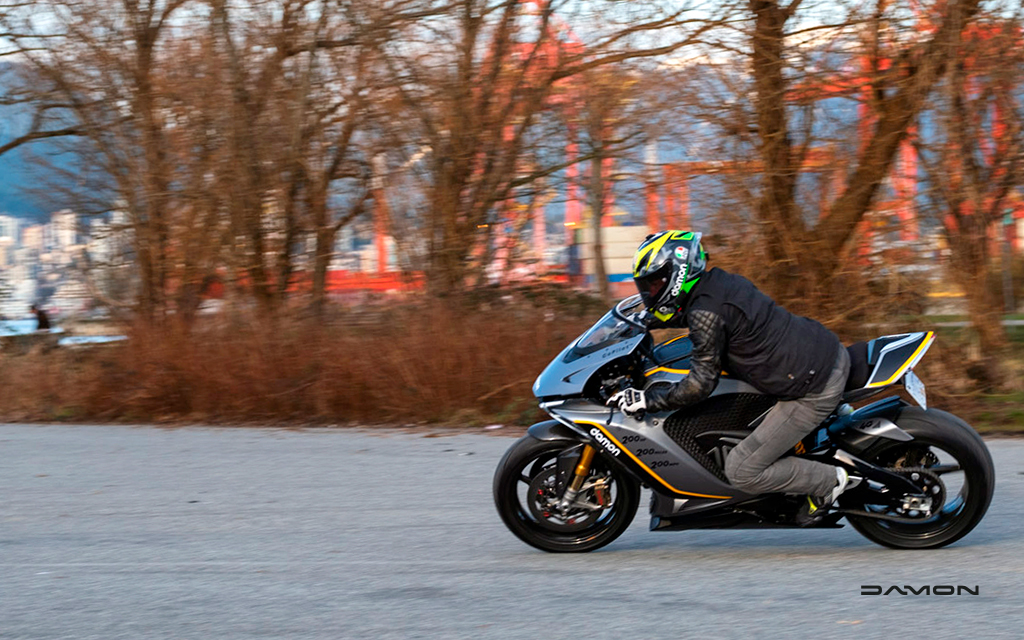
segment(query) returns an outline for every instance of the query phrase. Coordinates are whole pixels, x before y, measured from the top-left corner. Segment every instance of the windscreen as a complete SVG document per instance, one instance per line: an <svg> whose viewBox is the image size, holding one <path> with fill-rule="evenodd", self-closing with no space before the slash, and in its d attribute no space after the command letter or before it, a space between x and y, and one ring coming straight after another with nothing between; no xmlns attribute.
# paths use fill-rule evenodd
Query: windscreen
<svg viewBox="0 0 1024 640"><path fill-rule="evenodd" d="M623 321L615 317L612 312L608 312L605 316L580 337L574 347L566 356L565 361L568 362L640 335L642 331L634 325Z"/></svg>

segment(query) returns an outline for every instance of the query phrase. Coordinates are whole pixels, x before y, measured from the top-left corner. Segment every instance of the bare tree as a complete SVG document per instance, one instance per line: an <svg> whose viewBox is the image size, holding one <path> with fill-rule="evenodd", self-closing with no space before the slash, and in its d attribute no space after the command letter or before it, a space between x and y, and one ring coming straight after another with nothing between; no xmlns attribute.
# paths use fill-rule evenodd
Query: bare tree
<svg viewBox="0 0 1024 640"><path fill-rule="evenodd" d="M790 86L785 72L787 24L802 3L798 0L784 6L774 0L751 0L750 9L754 20L752 68L755 88L760 155L764 163L764 180L757 217L771 232L766 238L770 257L780 265L774 287L777 293L792 295L823 286L842 262L842 252L870 206L880 185L889 173L897 150L956 51L951 45L978 10L978 0L958 0L933 6L928 19L935 22L930 36L918 43L914 37L900 48L884 53L894 63L888 68L881 64L877 45L871 52L871 97L875 122L868 139L861 141L861 148L845 187L815 226L808 225L796 205L796 178L805 146L794 147L786 98ZM868 22L869 41L877 44L888 2L878 0L874 20Z"/></svg>
<svg viewBox="0 0 1024 640"><path fill-rule="evenodd" d="M128 215L140 277L139 311L153 319L172 311L186 319L192 316L210 279L225 278L234 290L251 292L264 312L277 308L289 290L298 259L310 235L317 245L312 260L314 306L322 305L327 272L337 231L363 212L368 190L369 106L378 42L406 20L421 19L432 11L408 0L375 3L284 0L235 8L222 1L154 0L150 3L48 0L43 33L26 5L13 5L0 19L15 45L23 78L7 98L32 107L34 117L28 130L2 146L0 153L39 140L75 137L65 146L94 169L49 167L79 197L77 209L96 212L118 208ZM82 180L86 173L102 176L99 182Z"/></svg>
<svg viewBox="0 0 1024 640"><path fill-rule="evenodd" d="M420 24L384 46L385 59L395 91L397 108L410 128L406 138L432 150L426 162L426 218L421 225L426 248L428 284L434 291L454 291L465 285L472 253L489 239L476 232L478 228L488 229L502 203L510 200L518 189L565 167L565 158L543 160L528 151L538 143L538 126L550 117L554 97L561 91L571 92L582 73L633 59L667 55L696 40L712 26L720 12L710 3L700 8L688 2L668 8L649 2L611 3L602 14L588 13L584 20L595 29L581 39L559 21L579 19L567 1L524 3L517 0L464 0L441 20Z"/></svg>
<svg viewBox="0 0 1024 640"><path fill-rule="evenodd" d="M991 253L993 227L1001 231L1001 219L1011 193L1024 182L1024 143L1019 93L1024 77L1020 71L1024 60L1018 46L1020 27L1017 21L991 17L978 23L955 42L956 60L941 93L934 101L937 126L937 138L918 145L927 173L927 193L935 219L942 225L951 250L950 272L965 292L971 320L978 336L982 366L974 368L975 377L987 385L999 387L1006 383L1009 376L1002 358L1007 345L999 297L988 282L993 263Z"/></svg>
<svg viewBox="0 0 1024 640"><path fill-rule="evenodd" d="M189 0L150 0L138 3L127 0L120 4L66 2L62 0L51 0L4 15L5 29L15 35L11 40L34 86L21 86L37 104L33 130L9 144L19 144L44 136L74 134L84 138L122 199L132 225L135 254L141 276L139 309L148 318L166 311L165 293L168 282L169 248L169 219L173 188L166 136L166 117L156 91L160 64L160 48L174 18ZM48 20L35 20L36 11L46 12ZM61 124L45 126L47 120Z"/></svg>

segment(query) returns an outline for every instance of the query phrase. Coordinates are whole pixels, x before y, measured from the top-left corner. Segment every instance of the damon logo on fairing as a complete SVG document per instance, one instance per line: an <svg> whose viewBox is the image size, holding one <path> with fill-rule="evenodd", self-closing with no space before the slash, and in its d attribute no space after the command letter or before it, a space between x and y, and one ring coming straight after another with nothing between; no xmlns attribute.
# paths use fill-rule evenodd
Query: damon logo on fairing
<svg viewBox="0 0 1024 640"><path fill-rule="evenodd" d="M593 427L590 431L590 434L603 446L611 453L617 457L622 451L606 437L597 427Z"/></svg>

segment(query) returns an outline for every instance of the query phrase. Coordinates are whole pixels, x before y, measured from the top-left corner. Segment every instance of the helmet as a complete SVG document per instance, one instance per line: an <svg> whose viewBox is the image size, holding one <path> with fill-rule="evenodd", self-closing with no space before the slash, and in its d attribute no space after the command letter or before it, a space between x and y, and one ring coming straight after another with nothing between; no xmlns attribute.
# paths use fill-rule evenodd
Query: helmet
<svg viewBox="0 0 1024 640"><path fill-rule="evenodd" d="M698 232L671 230L649 235L636 252L633 264L633 277L645 305L660 321L667 321L675 315L682 305L683 300L706 270L707 255L700 243L702 234Z"/></svg>

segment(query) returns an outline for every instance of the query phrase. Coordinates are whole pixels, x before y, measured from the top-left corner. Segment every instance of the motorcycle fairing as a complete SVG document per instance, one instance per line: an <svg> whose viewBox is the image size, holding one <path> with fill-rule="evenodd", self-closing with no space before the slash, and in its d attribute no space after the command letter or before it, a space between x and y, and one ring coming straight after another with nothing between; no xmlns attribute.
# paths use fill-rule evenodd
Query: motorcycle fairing
<svg viewBox="0 0 1024 640"><path fill-rule="evenodd" d="M621 321L610 312L569 345L544 370L533 384L533 393L537 398L575 396L583 394L585 385L598 369L618 358L630 355L647 337L646 333Z"/></svg>
<svg viewBox="0 0 1024 640"><path fill-rule="evenodd" d="M658 344L653 348L653 361L659 366L672 366L675 362L688 359L692 351L692 343L687 335L681 335Z"/></svg>
<svg viewBox="0 0 1024 640"><path fill-rule="evenodd" d="M628 417L620 412L605 408L594 409L592 404L582 402L578 403L564 403L548 411L571 424L577 432L586 436L597 449L616 459L653 490L677 497L691 499L704 506L746 496L701 465L667 434L662 427L670 412L646 415L642 420Z"/></svg>
<svg viewBox="0 0 1024 640"><path fill-rule="evenodd" d="M580 357L574 352L575 342L567 348L542 372L533 385L533 393L537 398L575 396L582 395L587 382L596 371L616 358L630 354L644 339L645 335L641 334L624 340L611 348L602 349Z"/></svg>
<svg viewBox="0 0 1024 640"><path fill-rule="evenodd" d="M934 332L928 331L880 337L868 343L868 364L872 369L864 388L875 388L887 386L896 383L906 372L914 367L924 355L934 340Z"/></svg>

